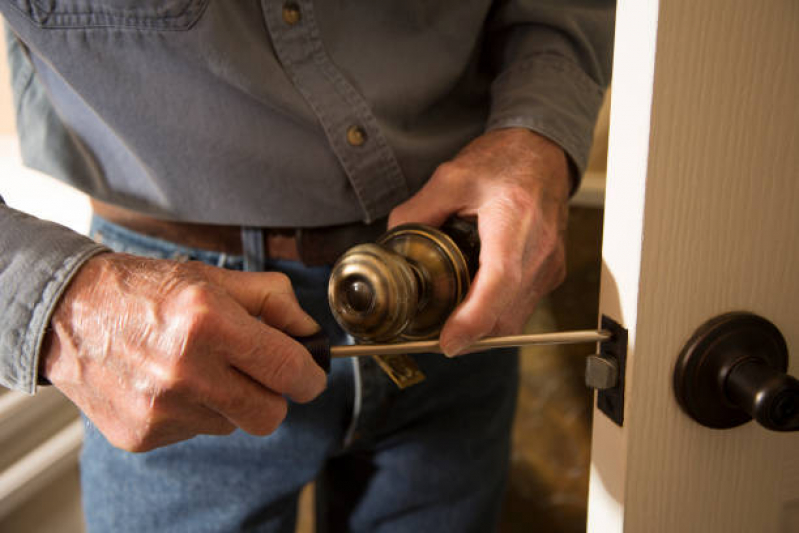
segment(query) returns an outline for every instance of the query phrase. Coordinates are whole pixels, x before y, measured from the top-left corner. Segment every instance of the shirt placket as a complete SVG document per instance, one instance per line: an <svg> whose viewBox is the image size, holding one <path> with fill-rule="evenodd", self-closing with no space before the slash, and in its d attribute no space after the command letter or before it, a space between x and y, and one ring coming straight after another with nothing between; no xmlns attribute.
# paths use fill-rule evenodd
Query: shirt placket
<svg viewBox="0 0 799 533"><path fill-rule="evenodd" d="M409 187L396 158L379 127L378 122L365 99L347 79L330 58L322 42L311 1L272 2L263 0L262 5L267 26L276 54L284 69L318 119L332 149L344 170L360 204L365 222L371 222L388 214L391 209L409 196Z"/></svg>

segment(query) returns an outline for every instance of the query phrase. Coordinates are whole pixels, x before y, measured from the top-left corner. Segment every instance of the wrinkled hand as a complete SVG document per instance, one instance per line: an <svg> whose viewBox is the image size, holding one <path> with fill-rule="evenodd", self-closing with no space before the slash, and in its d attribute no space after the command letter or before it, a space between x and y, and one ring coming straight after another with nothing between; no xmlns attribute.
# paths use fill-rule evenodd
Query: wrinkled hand
<svg viewBox="0 0 799 533"><path fill-rule="evenodd" d="M285 395L298 402L310 401L324 390L326 377L307 351L287 335L304 336L318 332L318 326L299 306L288 279L283 274L231 272L200 264L147 259L124 254L108 253L94 257L81 268L62 297L51 320L51 330L43 347L40 371L87 415L114 446L131 451L145 451L203 434L230 434L237 426L250 434L263 435L273 432L287 414Z"/></svg>
<svg viewBox="0 0 799 533"><path fill-rule="evenodd" d="M482 245L476 277L467 297L448 319L441 332L441 346L448 355L456 355L479 338L489 335L515 334L521 331L539 299L559 285L565 276L565 257L564 236L566 227L569 186L568 165L564 152L554 143L526 129L511 128L487 132L469 144L451 161L440 165L427 184L413 197L393 210L389 218L389 227L414 221L439 227L450 215L476 216Z"/></svg>

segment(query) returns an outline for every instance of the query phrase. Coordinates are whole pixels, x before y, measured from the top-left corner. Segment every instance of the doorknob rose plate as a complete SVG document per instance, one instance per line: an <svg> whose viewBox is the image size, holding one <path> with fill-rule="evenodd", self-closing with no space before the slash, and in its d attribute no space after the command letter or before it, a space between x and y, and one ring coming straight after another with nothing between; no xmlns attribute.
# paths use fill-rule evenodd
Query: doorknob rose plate
<svg viewBox="0 0 799 533"><path fill-rule="evenodd" d="M786 373L788 365L788 354L786 342L776 326L762 317L746 312L734 312L718 316L700 326L683 348L678 358L673 377L674 392L681 407L693 420L707 427L722 429L740 426L753 418L730 400L725 392L730 371L744 360L756 358L775 370Z"/></svg>

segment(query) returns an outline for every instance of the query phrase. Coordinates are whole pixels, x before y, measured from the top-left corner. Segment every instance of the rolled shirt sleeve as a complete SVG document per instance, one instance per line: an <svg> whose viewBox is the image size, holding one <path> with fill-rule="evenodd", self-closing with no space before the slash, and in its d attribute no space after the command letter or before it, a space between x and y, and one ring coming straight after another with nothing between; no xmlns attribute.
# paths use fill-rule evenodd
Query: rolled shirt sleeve
<svg viewBox="0 0 799 533"><path fill-rule="evenodd" d="M35 218L6 206L0 197L0 313L4 324L0 331L0 384L11 389L32 393L36 390L41 346L52 314L61 295L73 276L88 259L109 249L63 226Z"/></svg>
<svg viewBox="0 0 799 533"><path fill-rule="evenodd" d="M510 127L525 127L537 132L560 145L569 156L579 176L585 169L592 141L593 128L610 78L615 10L615 2L600 0L516 0L502 2L497 5L487 28L487 47L496 74L491 89L491 107L487 125L488 130Z"/></svg>

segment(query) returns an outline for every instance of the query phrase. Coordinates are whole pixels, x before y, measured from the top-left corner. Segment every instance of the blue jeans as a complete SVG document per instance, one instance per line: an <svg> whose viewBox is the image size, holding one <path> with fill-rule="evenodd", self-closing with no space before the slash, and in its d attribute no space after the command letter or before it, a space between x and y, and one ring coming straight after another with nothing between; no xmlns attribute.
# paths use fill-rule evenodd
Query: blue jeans
<svg viewBox="0 0 799 533"><path fill-rule="evenodd" d="M514 350L494 351L451 359L431 353L416 358L428 379L405 390L398 390L370 358L334 360L326 391L310 404L290 404L287 418L277 431L267 437L252 436L238 430L229 436L201 436L143 454L132 454L112 447L88 420L81 460L84 511L89 532L204 532L237 531L294 532L298 493L305 484L318 478L318 531L391 532L487 532L495 529L507 476L511 424L515 405L519 360ZM113 249L152 257L200 260L220 267L243 269L244 258L188 248L147 237L95 217L92 226L93 236ZM327 306L326 290L329 268L266 259L266 269L282 271L290 277L301 305L319 322L335 343L345 341L345 335L336 325Z"/></svg>

